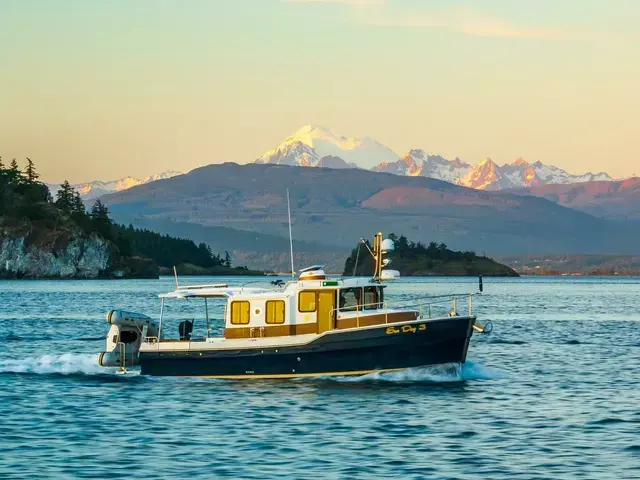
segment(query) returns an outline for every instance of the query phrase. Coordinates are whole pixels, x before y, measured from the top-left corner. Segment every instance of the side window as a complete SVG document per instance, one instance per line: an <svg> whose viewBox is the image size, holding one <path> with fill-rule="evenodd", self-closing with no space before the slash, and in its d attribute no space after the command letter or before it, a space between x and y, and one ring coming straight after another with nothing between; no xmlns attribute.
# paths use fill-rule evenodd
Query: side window
<svg viewBox="0 0 640 480"><path fill-rule="evenodd" d="M373 286L369 287L364 287L364 299L363 304L365 310L374 310L378 308L378 287Z"/></svg>
<svg viewBox="0 0 640 480"><path fill-rule="evenodd" d="M250 305L249 301L233 301L231 304L231 323L238 325L249 324L250 318Z"/></svg>
<svg viewBox="0 0 640 480"><path fill-rule="evenodd" d="M285 302L281 300L276 301L266 301L266 324L280 324L284 323L285 319Z"/></svg>
<svg viewBox="0 0 640 480"><path fill-rule="evenodd" d="M341 311L353 311L357 310L361 307L362 303L362 288L349 288L347 289L341 289L339 295L339 307Z"/></svg>
<svg viewBox="0 0 640 480"><path fill-rule="evenodd" d="M316 312L316 291L304 291L299 293L298 310L303 313L306 312Z"/></svg>

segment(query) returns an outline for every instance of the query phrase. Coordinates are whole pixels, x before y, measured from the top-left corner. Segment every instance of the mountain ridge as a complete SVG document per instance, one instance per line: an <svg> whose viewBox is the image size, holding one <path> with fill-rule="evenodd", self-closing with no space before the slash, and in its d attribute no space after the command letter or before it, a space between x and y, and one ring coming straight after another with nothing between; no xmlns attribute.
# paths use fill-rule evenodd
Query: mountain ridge
<svg viewBox="0 0 640 480"><path fill-rule="evenodd" d="M116 219L127 216L135 221L162 220L228 228L288 238L286 190L290 190L294 240L316 242L332 247L352 248L354 240L378 231L404 231L422 242L435 241L445 243L455 250L472 250L494 254L563 252L572 253L635 253L640 229L633 225L618 224L558 205L546 199L509 193L476 190L425 177L407 177L358 169L303 168L277 165L223 163L198 168L188 174L107 195L102 198ZM202 241L208 241L204 231Z"/></svg>
<svg viewBox="0 0 640 480"><path fill-rule="evenodd" d="M563 185L557 184L550 184L510 190L507 191L520 195L530 195L543 198L563 206L588 213L595 216L618 220L631 220L640 221L640 177L631 177L625 180L613 181L597 181Z"/></svg>
<svg viewBox="0 0 640 480"><path fill-rule="evenodd" d="M141 179L130 176L121 177L120 179L109 181L104 181L96 180L88 182L73 184L71 186L80 193L81 198L85 200L90 200L95 199L103 195L128 189L141 184L144 184L159 180L171 178L175 176L184 174L181 172L169 170L157 174L151 175ZM61 184L53 183L46 184L54 196Z"/></svg>
<svg viewBox="0 0 640 480"><path fill-rule="evenodd" d="M328 165L320 163L322 158L331 155L336 166L331 168L358 168L407 176L421 176L439 179L467 187L484 190L499 190L511 188L526 187L552 183L565 184L593 181L614 181L612 177L605 172L590 172L574 175L558 167L537 161L532 163L520 158L511 163L498 164L488 157L475 165L466 162L457 157L452 161L440 155L428 153L422 149L412 149L401 156L369 137L358 138L341 136L327 128L314 125L308 125L302 127L276 147L258 158L254 163L312 167ZM365 162L361 159L368 156Z"/></svg>

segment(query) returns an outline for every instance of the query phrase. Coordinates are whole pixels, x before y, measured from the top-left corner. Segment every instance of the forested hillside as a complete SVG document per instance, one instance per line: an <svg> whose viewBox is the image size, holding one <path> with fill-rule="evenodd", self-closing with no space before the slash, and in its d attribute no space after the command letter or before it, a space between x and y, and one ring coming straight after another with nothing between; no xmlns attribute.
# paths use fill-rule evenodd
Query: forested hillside
<svg viewBox="0 0 640 480"><path fill-rule="evenodd" d="M388 268L400 271L402 276L427 276L434 275L457 276L501 276L515 277L519 274L509 267L501 264L485 256L479 256L470 250L462 252L450 250L445 244L432 242L427 245L417 242L410 241L404 236L398 237L392 233L388 237L394 241L395 249L387 255L391 262ZM360 244L352 252L345 262L344 275L371 275L374 269L374 260L365 247ZM370 244L366 244L371 248Z"/></svg>
<svg viewBox="0 0 640 480"><path fill-rule="evenodd" d="M245 268L232 268L230 254L218 255L205 243L196 244L192 241L116 224L111 220L107 207L98 199L88 212L77 191L66 180L61 186L54 199L47 186L38 180L39 176L33 162L28 158L23 172L14 158L6 167L0 158L0 261L0 277L78 276L83 277L157 277L160 267L177 267L179 272L192 273L195 269L199 273L249 273Z"/></svg>

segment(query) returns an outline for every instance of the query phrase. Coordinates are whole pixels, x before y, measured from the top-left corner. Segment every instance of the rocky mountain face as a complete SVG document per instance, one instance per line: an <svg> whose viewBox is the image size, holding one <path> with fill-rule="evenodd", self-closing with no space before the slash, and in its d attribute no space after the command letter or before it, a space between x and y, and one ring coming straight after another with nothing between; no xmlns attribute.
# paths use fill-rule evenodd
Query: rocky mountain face
<svg viewBox="0 0 640 480"><path fill-rule="evenodd" d="M418 149L411 150L401 157L383 145L368 137L360 139L343 137L324 127L309 125L302 128L286 139L277 147L257 159L254 163L312 167L347 168L359 168L405 176L419 176L433 178L480 190L499 190L512 188L536 186L548 184L568 184L595 181L609 181L614 180L604 172L573 175L555 166L546 165L539 161L532 164L520 158L514 162L500 165L488 158L475 165L465 162L458 158L452 160Z"/></svg>
<svg viewBox="0 0 640 480"><path fill-rule="evenodd" d="M102 238L95 236L87 238L74 238L62 247L56 249L41 243L30 243L28 234L19 236L11 237L4 236L0 241L0 278L97 278L107 271L113 250L112 246Z"/></svg>
<svg viewBox="0 0 640 480"><path fill-rule="evenodd" d="M182 172L172 171L166 171L164 172L141 179L129 176L112 181L95 181L77 184L72 185L80 194L84 200L93 200L105 194L126 190L135 186L159 180L171 178L178 175L182 175ZM54 196L61 184L47 184L47 185Z"/></svg>
<svg viewBox="0 0 640 480"><path fill-rule="evenodd" d="M394 162L381 164L373 168L374 171L393 173L397 175L422 176L439 179L471 188L482 190L497 190L553 184L570 184L591 181L609 181L613 180L609 175L603 172L597 174L589 173L582 175L573 175L559 168L552 166L548 166L540 162L530 163L523 159L519 159L512 163L500 165L488 158L475 165L471 165L459 159L449 160L441 156L428 154L422 150L412 150L406 155Z"/></svg>
<svg viewBox="0 0 640 480"><path fill-rule="evenodd" d="M471 171L473 167L458 158L452 161L448 160L441 156L437 155L430 155L422 150L411 150L400 159L390 163L386 162L378 165L372 169L373 171L389 173L406 176L420 176L439 179L456 184L461 184L462 179Z"/></svg>

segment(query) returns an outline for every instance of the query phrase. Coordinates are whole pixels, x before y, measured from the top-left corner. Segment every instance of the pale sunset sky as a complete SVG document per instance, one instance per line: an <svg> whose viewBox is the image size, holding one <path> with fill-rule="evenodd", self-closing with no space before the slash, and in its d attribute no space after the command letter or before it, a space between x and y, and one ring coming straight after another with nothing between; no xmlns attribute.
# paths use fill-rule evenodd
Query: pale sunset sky
<svg viewBox="0 0 640 480"><path fill-rule="evenodd" d="M500 164L520 158L554 164L573 173L605 170L617 178L640 172L640 0L137 0L0 0L0 154L4 159L32 157L45 181L111 180L128 175L142 177L169 169L184 171L206 164L226 161L251 162L305 124L320 124L346 136L371 136L401 155L413 147L475 163L488 156Z"/></svg>

